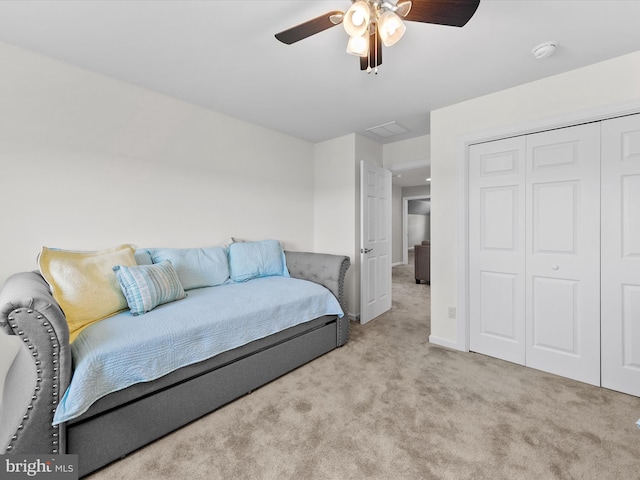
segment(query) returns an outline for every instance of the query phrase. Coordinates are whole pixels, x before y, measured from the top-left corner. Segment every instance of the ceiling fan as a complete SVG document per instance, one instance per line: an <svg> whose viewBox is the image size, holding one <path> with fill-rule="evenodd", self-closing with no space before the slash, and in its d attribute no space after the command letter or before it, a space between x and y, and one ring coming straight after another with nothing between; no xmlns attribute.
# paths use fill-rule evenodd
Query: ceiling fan
<svg viewBox="0 0 640 480"><path fill-rule="evenodd" d="M347 53L360 57L360 69L370 72L382 63L382 44L388 47L396 43L403 35L406 29L403 20L461 27L467 23L477 10L480 0L351 0L352 4L346 12L332 11L276 34L278 40L289 45L342 23L350 37L347 46Z"/></svg>

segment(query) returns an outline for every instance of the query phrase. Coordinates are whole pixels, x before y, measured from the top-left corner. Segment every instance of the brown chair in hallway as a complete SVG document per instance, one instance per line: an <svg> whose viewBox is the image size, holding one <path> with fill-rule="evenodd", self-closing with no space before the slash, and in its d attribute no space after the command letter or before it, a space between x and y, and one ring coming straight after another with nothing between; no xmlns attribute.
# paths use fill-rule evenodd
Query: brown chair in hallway
<svg viewBox="0 0 640 480"><path fill-rule="evenodd" d="M430 284L430 241L423 241L421 245L415 245L414 248L415 276L416 284L420 284L423 279L428 284Z"/></svg>

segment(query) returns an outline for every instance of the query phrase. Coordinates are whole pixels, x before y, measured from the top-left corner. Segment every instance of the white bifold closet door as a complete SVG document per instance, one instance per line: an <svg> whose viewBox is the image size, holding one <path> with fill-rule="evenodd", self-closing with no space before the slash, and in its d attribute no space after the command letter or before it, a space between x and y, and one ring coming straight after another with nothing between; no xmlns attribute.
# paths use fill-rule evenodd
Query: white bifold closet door
<svg viewBox="0 0 640 480"><path fill-rule="evenodd" d="M470 344L471 350L589 383L600 385L600 125L593 123L470 146L469 185Z"/></svg>
<svg viewBox="0 0 640 480"><path fill-rule="evenodd" d="M601 322L602 336L602 386L640 397L640 114L605 121L602 125L602 314Z"/></svg>
<svg viewBox="0 0 640 480"><path fill-rule="evenodd" d="M600 124L593 123L526 136L527 160L526 184L527 236L526 275L526 365L548 372L600 386Z"/></svg>
<svg viewBox="0 0 640 480"><path fill-rule="evenodd" d="M469 224L470 350L525 365L525 200L525 137L516 137L471 146L469 168Z"/></svg>

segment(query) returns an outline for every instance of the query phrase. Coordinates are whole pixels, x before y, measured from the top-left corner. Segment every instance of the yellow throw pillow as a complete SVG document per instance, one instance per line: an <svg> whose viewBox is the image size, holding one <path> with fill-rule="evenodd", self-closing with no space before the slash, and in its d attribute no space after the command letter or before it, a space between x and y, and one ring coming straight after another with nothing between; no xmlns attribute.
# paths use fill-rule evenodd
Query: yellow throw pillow
<svg viewBox="0 0 640 480"><path fill-rule="evenodd" d="M43 247L38 259L39 268L41 273L50 286L54 297L61 307L66 317L70 333L70 342L74 341L78 334L89 325L128 308L127 302L118 283L113 269L115 265L135 266L134 248L130 245L123 245L114 248L95 252L62 250Z"/></svg>

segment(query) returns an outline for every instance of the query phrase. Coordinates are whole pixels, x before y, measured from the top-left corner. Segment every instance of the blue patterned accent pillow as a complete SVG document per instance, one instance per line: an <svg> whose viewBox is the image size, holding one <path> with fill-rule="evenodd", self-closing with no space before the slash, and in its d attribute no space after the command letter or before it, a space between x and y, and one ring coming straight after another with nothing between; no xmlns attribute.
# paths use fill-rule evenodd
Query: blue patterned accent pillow
<svg viewBox="0 0 640 480"><path fill-rule="evenodd" d="M170 262L166 260L158 264L133 266L118 266L112 267L131 312L134 315L140 315L148 312L159 305L184 298L186 294L175 270Z"/></svg>

